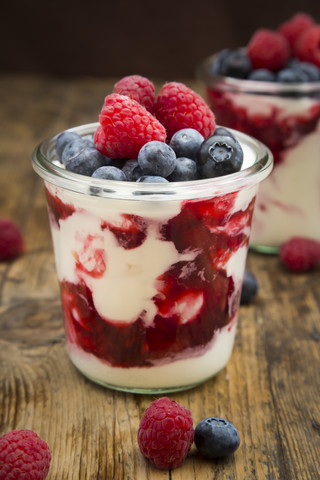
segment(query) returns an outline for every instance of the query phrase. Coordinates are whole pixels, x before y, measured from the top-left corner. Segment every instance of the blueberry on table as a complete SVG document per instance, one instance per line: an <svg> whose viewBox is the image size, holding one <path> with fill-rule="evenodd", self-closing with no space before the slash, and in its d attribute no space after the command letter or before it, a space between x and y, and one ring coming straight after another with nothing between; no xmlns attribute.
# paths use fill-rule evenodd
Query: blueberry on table
<svg viewBox="0 0 320 480"><path fill-rule="evenodd" d="M195 161L189 158L182 157L176 159L176 164L175 168L171 174L169 175L168 180L172 182L181 181L189 181L198 179L198 174L197 165Z"/></svg>
<svg viewBox="0 0 320 480"><path fill-rule="evenodd" d="M151 175L156 176L167 177L171 174L175 167L176 163L176 155L173 149L167 144L163 142L154 140L147 143L140 149L138 156L138 162L141 169L144 175Z"/></svg>
<svg viewBox="0 0 320 480"><path fill-rule="evenodd" d="M244 274L241 293L240 302L241 305L246 305L250 303L258 293L258 283L255 276L250 272L246 270Z"/></svg>
<svg viewBox="0 0 320 480"><path fill-rule="evenodd" d="M243 153L241 145L236 139L229 136L221 135L216 135L214 134L206 139L202 144L198 152L197 161L201 175L205 178L215 177L230 174L240 170L243 162Z"/></svg>
<svg viewBox="0 0 320 480"><path fill-rule="evenodd" d="M172 137L170 143L171 148L175 151L177 157L186 157L195 160L198 151L200 146L204 140L203 135L196 130L192 128L187 128L177 131Z"/></svg>
<svg viewBox="0 0 320 480"><path fill-rule="evenodd" d="M195 444L199 452L206 457L212 459L228 456L236 451L240 444L240 436L238 431L234 425L230 422L228 420L216 417L208 417L200 422L195 428L194 439Z"/></svg>
<svg viewBox="0 0 320 480"><path fill-rule="evenodd" d="M124 172L120 169L114 166L107 165L109 166L102 166L95 170L92 174L92 178L107 179L111 180L126 181L127 179Z"/></svg>

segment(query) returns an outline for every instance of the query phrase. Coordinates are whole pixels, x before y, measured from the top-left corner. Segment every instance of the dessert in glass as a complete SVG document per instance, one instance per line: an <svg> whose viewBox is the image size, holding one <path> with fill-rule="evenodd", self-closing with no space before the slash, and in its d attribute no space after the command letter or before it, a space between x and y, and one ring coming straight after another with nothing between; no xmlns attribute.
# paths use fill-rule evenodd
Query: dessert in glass
<svg viewBox="0 0 320 480"><path fill-rule="evenodd" d="M44 181L58 278L60 285L68 352L73 363L86 377L109 388L138 393L170 392L190 388L214 376L227 364L233 348L242 282L248 249L251 221L256 195L260 182L269 175L272 168L272 155L262 143L244 134L229 130L233 140L239 144L243 153L243 162L237 171L215 177L180 181L150 179L150 173L136 180L102 178L98 175L79 174L67 168L61 161L60 134L42 142L33 153L33 167ZM101 122L72 128L65 133L77 136L89 144L94 136L96 146L103 150ZM112 167L117 163L119 170L127 172L128 160L113 159ZM169 146L165 141L150 141L160 147Z"/></svg>
<svg viewBox="0 0 320 480"><path fill-rule="evenodd" d="M319 206L320 164L320 26L306 15L298 14L279 26L277 32L266 30L258 30L245 48L227 49L206 59L198 68L197 75L205 83L207 100L215 113L217 122L253 136L269 147L274 157L274 168L272 174L261 186L257 198L250 240L250 247L263 252L276 253L281 245L293 237L300 236L320 240ZM314 52L304 51L315 43L318 38ZM281 37L287 41L281 44Z"/></svg>

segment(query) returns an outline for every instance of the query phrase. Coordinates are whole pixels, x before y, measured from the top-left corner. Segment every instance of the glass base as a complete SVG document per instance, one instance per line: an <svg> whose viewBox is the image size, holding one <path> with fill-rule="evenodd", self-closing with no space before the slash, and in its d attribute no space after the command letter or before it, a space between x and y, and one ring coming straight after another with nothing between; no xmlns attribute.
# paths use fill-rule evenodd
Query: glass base
<svg viewBox="0 0 320 480"><path fill-rule="evenodd" d="M163 387L157 388L153 387L149 388L129 387L120 386L107 383L93 377L87 374L80 370L76 367L77 370L85 377L91 381L97 384L112 390L135 394L142 394L153 395L171 393L189 390L198 386L215 377L222 369L217 372L213 375L207 378L193 384L189 385L185 385L173 387Z"/></svg>
<svg viewBox="0 0 320 480"><path fill-rule="evenodd" d="M250 251L254 251L260 253L274 255L278 255L279 251L279 247L263 245L249 245L249 249Z"/></svg>

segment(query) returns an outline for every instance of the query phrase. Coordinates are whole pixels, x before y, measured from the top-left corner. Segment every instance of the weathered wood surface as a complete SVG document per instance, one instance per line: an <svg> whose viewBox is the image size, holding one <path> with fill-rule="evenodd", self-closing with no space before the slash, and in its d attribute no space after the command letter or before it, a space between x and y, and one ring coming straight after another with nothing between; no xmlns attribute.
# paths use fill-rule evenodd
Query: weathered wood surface
<svg viewBox="0 0 320 480"><path fill-rule="evenodd" d="M249 253L248 268L259 278L260 292L253 306L241 307L239 326L233 355L227 367L215 378L192 390L170 396L191 409L195 424L206 416L215 415L228 418L238 427L241 437L241 446L231 458L212 462L200 458L193 447L184 466L171 472L156 470L145 461L138 449L136 435L140 417L153 397L121 393L105 389L90 382L77 372L68 359L65 347L60 304L42 182L31 169L31 152L42 139L71 126L96 121L104 96L111 91L112 81L86 78L65 80L49 78L9 76L0 76L0 169L0 216L9 216L18 222L26 240L27 252L13 263L0 262L0 434L16 428L32 428L49 443L52 453L52 461L48 480L142 479L293 480L320 480L320 412L319 408L320 374L320 281L319 270L306 275L288 274L280 265L277 258ZM199 84L188 83L202 93Z"/></svg>

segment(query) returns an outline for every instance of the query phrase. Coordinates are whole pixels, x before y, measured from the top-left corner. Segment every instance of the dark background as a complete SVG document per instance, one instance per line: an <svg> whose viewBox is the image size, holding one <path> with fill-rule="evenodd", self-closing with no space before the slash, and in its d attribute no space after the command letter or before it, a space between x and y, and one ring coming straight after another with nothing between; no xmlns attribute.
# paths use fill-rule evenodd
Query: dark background
<svg viewBox="0 0 320 480"><path fill-rule="evenodd" d="M169 80L194 77L195 66L205 57L223 48L246 45L254 31L259 27L274 28L298 11L309 13L320 23L320 0L288 1L214 1L204 0L184 1L164 0L156 2L151 0L119 1L68 1L58 0L54 2L17 0L7 0L2 7L0 31L1 58L0 67L1 72L26 72L52 74L62 76L99 76L118 77L134 73Z"/></svg>

